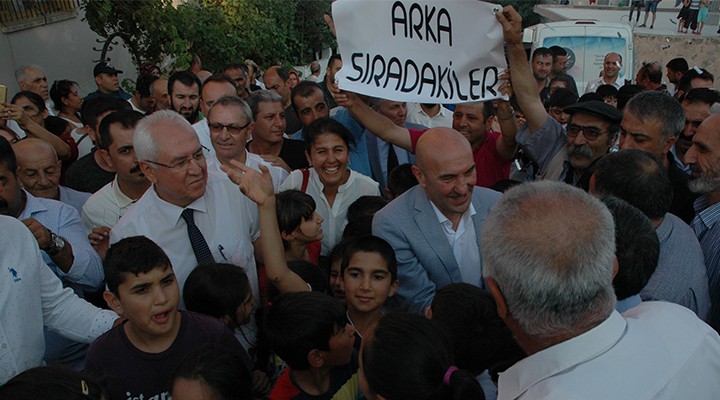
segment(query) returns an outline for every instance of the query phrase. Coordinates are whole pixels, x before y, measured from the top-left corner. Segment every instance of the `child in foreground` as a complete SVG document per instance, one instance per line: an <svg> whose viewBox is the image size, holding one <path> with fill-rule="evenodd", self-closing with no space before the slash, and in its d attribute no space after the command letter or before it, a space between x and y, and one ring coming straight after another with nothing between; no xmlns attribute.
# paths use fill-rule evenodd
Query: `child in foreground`
<svg viewBox="0 0 720 400"><path fill-rule="evenodd" d="M225 348L228 352L241 353L243 349L230 330L219 321L213 318L178 309L180 292L170 261L162 249L146 237L138 236L123 239L108 249L104 263L105 273L108 289L103 295L110 307L126 320L96 340L89 348L86 361L86 371L103 379L110 400L169 398L171 391L171 375L177 365L193 350L206 343L215 343Z"/></svg>

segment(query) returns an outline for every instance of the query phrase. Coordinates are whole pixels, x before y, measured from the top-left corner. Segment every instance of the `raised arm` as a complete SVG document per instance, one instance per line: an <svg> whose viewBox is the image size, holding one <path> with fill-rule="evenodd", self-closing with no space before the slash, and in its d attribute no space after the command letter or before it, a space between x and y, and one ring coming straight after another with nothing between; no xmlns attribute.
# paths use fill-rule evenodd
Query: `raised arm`
<svg viewBox="0 0 720 400"><path fill-rule="evenodd" d="M511 72L511 81L516 98L526 118L528 128L532 134L543 126L549 116L548 115L537 92L537 85L532 75L522 42L522 18L512 6L505 6L502 12L496 13L496 17L503 27L504 38L507 45L507 55Z"/></svg>
<svg viewBox="0 0 720 400"><path fill-rule="evenodd" d="M338 105L347 108L355 119L378 137L387 142L398 146L408 151L412 151L410 134L408 129L398 126L389 119L371 108L354 93L340 90L334 85L335 100Z"/></svg>
<svg viewBox="0 0 720 400"><path fill-rule="evenodd" d="M59 138L34 121L27 115L22 107L18 105L9 103L4 103L5 110L8 114L1 116L6 120L11 119L16 120L21 129L23 129L28 137L34 137L45 141L53 147L57 154L59 159L64 160L68 160L71 156L71 150L69 145Z"/></svg>
<svg viewBox="0 0 720 400"><path fill-rule="evenodd" d="M496 148L499 155L506 160L512 160L516 153L518 144L516 140L516 134L518 130L518 124L514 114L514 110L508 101L500 99L497 102L497 118L501 131L501 135L496 142ZM505 94L509 94L511 87L509 82L500 86L500 91Z"/></svg>
<svg viewBox="0 0 720 400"><path fill-rule="evenodd" d="M285 254L277 221L274 188L269 170L263 165L259 165L261 173L232 159L231 166L222 165L221 168L233 182L238 185L243 194L255 202L258 206L260 229L262 233L261 249L268 278L280 293L306 291L310 290L308 284L298 275L288 268L285 258Z"/></svg>

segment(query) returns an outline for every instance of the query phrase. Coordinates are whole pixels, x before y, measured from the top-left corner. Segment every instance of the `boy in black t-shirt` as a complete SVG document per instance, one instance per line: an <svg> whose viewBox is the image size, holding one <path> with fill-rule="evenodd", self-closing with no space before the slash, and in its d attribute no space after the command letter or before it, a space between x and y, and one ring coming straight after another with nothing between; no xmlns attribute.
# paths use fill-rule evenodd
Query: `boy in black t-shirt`
<svg viewBox="0 0 720 400"><path fill-rule="evenodd" d="M173 371L189 352L206 343L216 343L227 348L228 351L241 352L242 348L231 331L216 319L178 309L180 292L170 261L162 249L146 237L138 236L125 238L108 249L104 264L108 290L103 295L110 307L127 320L97 339L87 351L86 371L103 378L111 400L156 399L169 399L172 385L171 378Z"/></svg>

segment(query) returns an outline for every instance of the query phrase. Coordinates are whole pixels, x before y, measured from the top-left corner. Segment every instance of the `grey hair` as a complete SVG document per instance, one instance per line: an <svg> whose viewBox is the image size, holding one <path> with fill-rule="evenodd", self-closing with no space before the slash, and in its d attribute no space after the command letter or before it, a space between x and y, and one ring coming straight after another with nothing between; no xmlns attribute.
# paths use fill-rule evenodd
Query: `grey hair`
<svg viewBox="0 0 720 400"><path fill-rule="evenodd" d="M541 181L517 186L511 189L496 203L484 225L482 236L483 274L485 278L491 277L498 284L512 316L526 333L541 337L550 337L560 334L575 334L588 326L602 321L614 310L616 299L612 284L613 264L615 256L615 242L613 216L599 200L579 189L560 182Z"/></svg>
<svg viewBox="0 0 720 400"><path fill-rule="evenodd" d="M168 110L161 110L153 113L148 116L141 119L136 126L133 141L134 150L139 161L147 161L156 158L159 153L159 149L156 140L155 136L157 132L154 126L160 123L172 122L181 125L186 126L190 131L194 132L192 127L185 117L174 111Z"/></svg>
<svg viewBox="0 0 720 400"><path fill-rule="evenodd" d="M36 69L42 72L45 74L44 70L41 66L33 64L34 65L23 65L19 67L15 70L15 77L18 84L25 81L27 73L29 69Z"/></svg>
<svg viewBox="0 0 720 400"><path fill-rule="evenodd" d="M245 118L246 123L252 120L253 114L248 104L243 100L236 96L223 96L214 102L208 112L207 118L209 119L213 109L218 105L226 107L235 107L241 110Z"/></svg>
<svg viewBox="0 0 720 400"><path fill-rule="evenodd" d="M253 120L255 120L259 111L259 104L265 102L273 102L282 103L282 97L274 91L270 90L261 90L253 92L248 98L247 103L252 111Z"/></svg>
<svg viewBox="0 0 720 400"><path fill-rule="evenodd" d="M646 122L652 120L661 120L661 131L662 139L667 139L671 137L679 135L683 130L685 125L685 115L681 104L670 96L664 93L656 91L644 91L634 96L629 100L624 109L624 113L630 113L642 122Z"/></svg>

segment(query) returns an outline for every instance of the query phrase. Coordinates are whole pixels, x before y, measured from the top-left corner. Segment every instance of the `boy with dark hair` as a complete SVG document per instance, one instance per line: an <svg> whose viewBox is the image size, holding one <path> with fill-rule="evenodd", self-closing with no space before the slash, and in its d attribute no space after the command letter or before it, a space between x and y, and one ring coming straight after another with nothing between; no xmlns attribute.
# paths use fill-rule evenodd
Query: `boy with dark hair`
<svg viewBox="0 0 720 400"><path fill-rule="evenodd" d="M605 85L600 85L597 89L595 93L601 96L603 101L608 104L614 107L617 107L618 99L617 100L618 94L618 90L614 85L603 84Z"/></svg>
<svg viewBox="0 0 720 400"><path fill-rule="evenodd" d="M104 265L108 290L103 294L108 305L127 320L96 340L87 352L86 371L104 378L110 400L143 399L164 399L170 397L172 372L188 353L206 343L217 343L234 353L240 353L243 349L230 330L219 321L206 316L178 310L180 291L169 259L162 249L149 239L142 236L125 238L108 249Z"/></svg>
<svg viewBox="0 0 720 400"><path fill-rule="evenodd" d="M297 292L283 294L276 298L266 315L265 332L274 352L289 365L278 380L269 397L276 400L299 399L328 399L333 398L354 399L359 389L357 377L357 356L353 349L354 331L347 322L343 306L335 299L323 293L315 292Z"/></svg>
<svg viewBox="0 0 720 400"><path fill-rule="evenodd" d="M383 314L383 307L387 299L395 295L398 287L397 270L397 262L394 250L385 240L376 236L365 236L352 239L345 249L340 269L340 274L347 301L347 319L356 331L356 347L358 351L362 339L370 335L374 327Z"/></svg>

